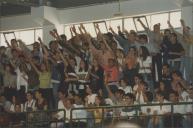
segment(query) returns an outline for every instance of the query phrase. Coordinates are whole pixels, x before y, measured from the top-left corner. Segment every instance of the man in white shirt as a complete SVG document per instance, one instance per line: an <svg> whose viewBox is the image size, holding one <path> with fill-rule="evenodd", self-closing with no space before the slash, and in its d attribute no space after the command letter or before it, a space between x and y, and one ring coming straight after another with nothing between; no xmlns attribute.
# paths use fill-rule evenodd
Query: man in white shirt
<svg viewBox="0 0 193 128"><path fill-rule="evenodd" d="M86 121L87 115L87 111L84 109L76 109L78 110L73 110L73 115L74 115L76 116L71 118L75 119L73 121L77 123L75 123L77 127L82 127L80 128L86 127L86 123L87 119ZM80 95L75 95L74 97L75 105L74 103L74 108L84 108L85 107L83 103L83 100L82 100Z"/></svg>
<svg viewBox="0 0 193 128"><path fill-rule="evenodd" d="M35 111L36 110L35 103L36 105L36 101L37 100L33 99L33 95L32 92L29 92L26 94L27 98L26 96L27 100L25 103L24 108L25 113L27 111Z"/></svg>

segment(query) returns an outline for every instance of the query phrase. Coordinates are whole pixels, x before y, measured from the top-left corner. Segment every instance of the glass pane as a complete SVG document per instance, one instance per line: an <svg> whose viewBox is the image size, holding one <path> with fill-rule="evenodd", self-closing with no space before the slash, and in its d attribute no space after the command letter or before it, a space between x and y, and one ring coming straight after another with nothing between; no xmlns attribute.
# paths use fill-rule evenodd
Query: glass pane
<svg viewBox="0 0 193 128"><path fill-rule="evenodd" d="M174 12L170 13L170 21L174 28L181 27L180 18L181 20L181 11L177 12Z"/></svg>
<svg viewBox="0 0 193 128"><path fill-rule="evenodd" d="M91 33L89 34L93 37L96 37L96 33L94 28L93 23L85 23L87 24L83 24L88 33Z"/></svg>
<svg viewBox="0 0 193 128"><path fill-rule="evenodd" d="M128 30L126 31L135 30L136 32L136 29L132 18L127 18L125 19L124 20L124 29Z"/></svg>
<svg viewBox="0 0 193 128"><path fill-rule="evenodd" d="M117 19L115 20L110 20L106 22L107 24L108 30L110 26L112 27L115 32L117 32L118 31L117 26L120 26L122 31L122 19Z"/></svg>
<svg viewBox="0 0 193 128"><path fill-rule="evenodd" d="M0 37L0 46L7 46L5 42L5 40L3 34L1 32Z"/></svg>
<svg viewBox="0 0 193 128"><path fill-rule="evenodd" d="M4 34L6 39L10 44L11 40L11 39L15 39L16 34L14 37L14 32L11 32L7 34ZM18 38L17 36L16 38Z"/></svg>
<svg viewBox="0 0 193 128"><path fill-rule="evenodd" d="M66 25L64 30L66 31L64 32L67 38L68 41L71 37L70 29L70 25Z"/></svg>
<svg viewBox="0 0 193 128"><path fill-rule="evenodd" d="M169 13L162 13L164 14L160 14L152 15L151 18L151 28L153 28L153 25L160 23L161 27L160 25L160 29L164 29L168 28L168 26L167 22L169 17Z"/></svg>
<svg viewBox="0 0 193 128"><path fill-rule="evenodd" d="M42 29L36 29L35 32L35 41L38 41L38 37L40 37L42 40L43 34L43 33Z"/></svg>
<svg viewBox="0 0 193 128"><path fill-rule="evenodd" d="M109 26L106 26L106 22L104 21L100 21L102 22L97 22L102 33L107 33L107 29L109 29L107 27Z"/></svg>
<svg viewBox="0 0 193 128"><path fill-rule="evenodd" d="M29 30L25 31L21 31L19 32L20 38L24 43L25 41L26 46L27 45L34 43L34 30Z"/></svg>

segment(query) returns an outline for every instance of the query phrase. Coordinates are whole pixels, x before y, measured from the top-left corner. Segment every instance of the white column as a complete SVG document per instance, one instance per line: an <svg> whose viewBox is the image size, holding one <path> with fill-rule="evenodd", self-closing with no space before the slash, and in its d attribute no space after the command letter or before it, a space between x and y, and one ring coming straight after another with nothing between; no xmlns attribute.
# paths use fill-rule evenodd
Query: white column
<svg viewBox="0 0 193 128"><path fill-rule="evenodd" d="M184 6L182 6L182 20L183 18L187 26L189 26L193 31L193 7L191 3L188 7L188 5Z"/></svg>

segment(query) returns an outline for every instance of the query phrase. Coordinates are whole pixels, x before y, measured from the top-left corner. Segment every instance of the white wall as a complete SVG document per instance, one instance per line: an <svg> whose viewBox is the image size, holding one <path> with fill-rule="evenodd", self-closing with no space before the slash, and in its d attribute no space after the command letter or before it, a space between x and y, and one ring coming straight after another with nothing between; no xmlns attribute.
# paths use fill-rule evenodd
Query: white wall
<svg viewBox="0 0 193 128"><path fill-rule="evenodd" d="M8 17L4 17L0 19L0 31L12 30L17 29L22 29L35 27L39 27L44 24L39 23L43 22L44 18L51 21L52 22L63 24L73 23L85 21L98 20L103 19L112 18L114 14L118 12L118 3L112 3L108 4L92 6L78 8L68 9L56 10L52 8L47 7L45 8L41 7L37 8L32 8L32 15L27 15ZM129 0L131 1L127 1L121 2L121 12L126 16L138 15L141 14L150 13L163 11L180 9L180 5L179 7L177 3L176 5L176 0Z"/></svg>
<svg viewBox="0 0 193 128"><path fill-rule="evenodd" d="M0 31L5 31L19 29L32 28L36 28L41 26L38 23L34 21L30 14L27 15L14 16L8 17L4 17L0 19Z"/></svg>
<svg viewBox="0 0 193 128"><path fill-rule="evenodd" d="M89 21L103 19L112 18L114 14L118 12L118 3L113 3L109 4L99 5L86 7L78 8L74 9L62 10L59 11L60 15L60 22L65 24L79 22L85 21ZM130 0L132 1L127 1L121 2L121 12L122 12L124 16L129 16L143 14L157 12L172 10L180 9L180 8L175 2L175 0Z"/></svg>

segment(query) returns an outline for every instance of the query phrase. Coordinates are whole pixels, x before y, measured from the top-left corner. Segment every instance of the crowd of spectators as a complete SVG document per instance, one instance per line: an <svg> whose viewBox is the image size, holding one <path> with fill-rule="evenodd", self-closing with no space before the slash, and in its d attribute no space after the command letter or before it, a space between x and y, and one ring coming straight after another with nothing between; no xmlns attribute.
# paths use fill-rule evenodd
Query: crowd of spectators
<svg viewBox="0 0 193 128"><path fill-rule="evenodd" d="M33 43L33 48L29 49L22 40L16 39L12 39L10 43L6 39L7 47L0 46L0 100L1 112L10 113L50 110L64 109L66 114L59 112L52 115L55 119L59 120L63 119L65 114L66 122L54 123L49 124L52 128L59 127L69 127L70 116L70 112L72 108L108 106L130 106L130 107L118 109L112 112L106 110L107 116L116 115L119 119L127 117L127 120L132 120L132 117L128 118L128 116L132 116L136 114L135 109L132 105L143 104L149 104L150 106L141 106L139 115L145 115L149 118L140 118L139 124L145 127L152 128L158 127L163 128L170 124L167 122L170 117L171 109L171 105L161 106L163 105L151 106L152 103L166 103L193 102L193 87L191 83L193 79L193 36L190 32L190 28L186 26L183 20L181 20L182 28L182 33L176 32L168 20L168 28L162 32L160 29L160 24L155 24L152 31L146 26L142 22L139 18L138 21L144 29L144 33L136 33L134 30L128 31L117 26L118 32L114 31L110 25L108 33L102 33L98 24L94 23L97 35L96 39L90 35L81 23L77 30L74 25L70 29L71 35L71 39L67 40L65 34L59 35L56 29L49 32L53 39L48 45L39 38L38 41ZM88 111L84 109L79 110L75 110L72 114L73 119L80 118L84 118L74 123L82 128L87 126L89 128L100 128L102 120L100 119L103 114L101 109L96 109ZM178 118L174 121L175 125L189 127L193 126L192 122L193 104L187 105L175 105L173 112ZM148 116L151 115L164 115L164 117L156 116ZM190 114L184 116L180 114ZM90 118L87 122L86 118Z"/></svg>

